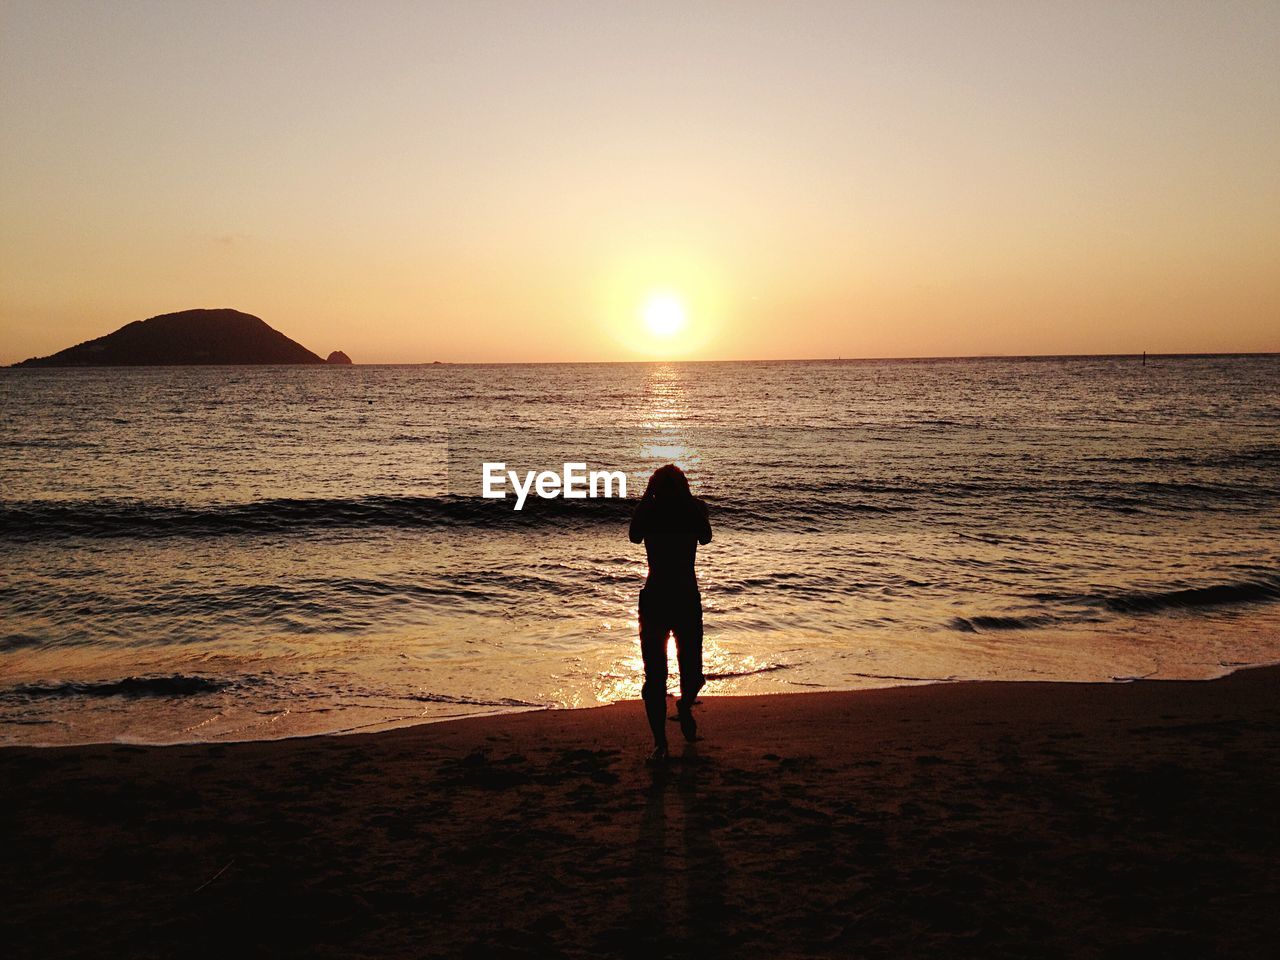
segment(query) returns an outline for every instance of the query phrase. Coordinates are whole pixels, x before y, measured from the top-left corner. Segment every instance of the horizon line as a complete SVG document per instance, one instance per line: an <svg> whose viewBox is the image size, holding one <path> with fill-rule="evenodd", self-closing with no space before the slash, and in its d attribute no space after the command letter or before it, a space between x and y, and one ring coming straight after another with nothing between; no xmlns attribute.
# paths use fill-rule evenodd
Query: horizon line
<svg viewBox="0 0 1280 960"><path fill-rule="evenodd" d="M735 358L649 358L602 360L539 360L517 361L513 360L481 361L459 360L399 361L352 363L359 366L508 365L575 365L674 363L827 363L850 362L915 362L965 360L1045 360L1050 359L1143 358L1189 358L1266 356L1280 356L1280 350L1262 350L1258 351L1200 351L1155 353L1147 351L1112 353L1049 354L973 354L909 356Z"/></svg>
<svg viewBox="0 0 1280 960"><path fill-rule="evenodd" d="M1108 353L984 354L959 354L955 355L780 358L648 358L597 360L449 360L352 362L349 366L509 366L686 363L839 363L1010 360L1095 359L1114 358L1153 358L1271 357L1280 356L1280 350L1255 351L1200 351L1156 353L1148 351ZM74 365L22 368L24 360L0 365L4 369L103 369L107 368L233 366L239 367L314 366L318 364L132 364ZM326 366L348 366L348 364L322 364Z"/></svg>

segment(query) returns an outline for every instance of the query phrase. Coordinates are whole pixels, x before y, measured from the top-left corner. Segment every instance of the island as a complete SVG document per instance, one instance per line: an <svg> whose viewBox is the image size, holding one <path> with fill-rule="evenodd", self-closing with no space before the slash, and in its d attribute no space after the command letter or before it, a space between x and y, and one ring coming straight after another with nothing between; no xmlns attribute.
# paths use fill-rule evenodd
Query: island
<svg viewBox="0 0 1280 960"><path fill-rule="evenodd" d="M348 355L344 352L339 350L331 352L326 359L326 363L330 364L345 365L351 365L352 361Z"/></svg>
<svg viewBox="0 0 1280 960"><path fill-rule="evenodd" d="M28 359L14 365L18 367L82 367L87 366L325 364L326 360L270 326L258 317L232 309L188 309L132 322L107 335L72 346L49 356ZM328 363L342 363L331 355Z"/></svg>

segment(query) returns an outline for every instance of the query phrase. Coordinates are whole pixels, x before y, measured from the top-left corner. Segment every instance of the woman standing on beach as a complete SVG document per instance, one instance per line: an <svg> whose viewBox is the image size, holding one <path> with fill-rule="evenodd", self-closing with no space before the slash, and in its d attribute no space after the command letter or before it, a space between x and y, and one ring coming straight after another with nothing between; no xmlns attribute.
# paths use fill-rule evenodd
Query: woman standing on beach
<svg viewBox="0 0 1280 960"><path fill-rule="evenodd" d="M670 463L654 471L644 495L633 515L629 535L632 543L645 543L649 573L639 599L639 628L645 680L641 691L655 745L651 759L660 760L667 756L667 740L665 728L668 634L675 635L680 676L681 695L676 705L682 733L689 742L696 738L696 725L691 709L705 681L702 668L703 625L701 599L694 568L698 543L709 544L712 538L706 503L692 495L687 478L680 468Z"/></svg>

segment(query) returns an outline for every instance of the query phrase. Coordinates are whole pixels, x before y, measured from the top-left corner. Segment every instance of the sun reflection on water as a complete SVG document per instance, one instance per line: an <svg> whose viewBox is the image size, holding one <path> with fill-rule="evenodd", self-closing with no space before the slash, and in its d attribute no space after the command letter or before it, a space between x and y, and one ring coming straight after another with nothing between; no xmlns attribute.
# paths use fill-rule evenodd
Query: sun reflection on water
<svg viewBox="0 0 1280 960"><path fill-rule="evenodd" d="M745 679L762 672L773 671L783 665L752 655L733 652L712 637L704 637L703 650L703 671L708 679L704 692L715 695L732 692ZM632 648L627 654L617 657L609 667L597 674L594 693L598 703L609 703L639 699L641 691L644 669L637 636ZM675 638L669 636L667 646L668 674L668 693L678 696L679 678Z"/></svg>
<svg viewBox="0 0 1280 960"><path fill-rule="evenodd" d="M642 484L648 481L648 473L664 464L674 463L688 474L693 489L697 492L699 481L699 469L703 460L701 452L688 435L685 423L690 417L690 405L683 373L678 365L669 363L654 364L645 382L645 413L640 422L641 436L637 453L644 466L639 471Z"/></svg>

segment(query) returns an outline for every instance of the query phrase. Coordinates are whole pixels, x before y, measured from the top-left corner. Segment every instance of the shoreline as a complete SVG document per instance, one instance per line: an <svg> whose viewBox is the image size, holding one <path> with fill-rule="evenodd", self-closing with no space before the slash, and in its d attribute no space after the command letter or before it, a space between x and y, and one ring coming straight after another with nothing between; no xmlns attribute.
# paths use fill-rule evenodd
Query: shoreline
<svg viewBox="0 0 1280 960"><path fill-rule="evenodd" d="M1268 956L1280 929L1274 906L1280 879L1280 666L1238 669L1222 679L1117 682L971 681L834 692L708 697L698 711L703 741L686 747L672 726L673 761L657 770L642 763L649 741L638 701L586 709L526 711L349 735L159 747L115 745L0 749L0 801L10 813L11 839L0 852L1 932L16 956L167 955L179 952L346 956L791 956L1024 955L1087 957L1114 954Z"/></svg>
<svg viewBox="0 0 1280 960"><path fill-rule="evenodd" d="M151 749L305 741L322 738L376 735L401 730L485 719L547 713L588 711L612 708L639 701L624 700L576 707L548 705L505 707L489 711L431 717L420 717L375 721L343 729L241 739L152 741L137 739L90 740L66 743L0 743L0 751L19 749L51 750L119 746ZM886 677L881 679L898 681L879 686L822 688L809 690L755 691L748 693L716 693L700 697L699 704L705 699L717 701L756 697L799 697L830 694L855 695L879 691L979 684L1018 685L1053 684L1113 686L1152 682L1193 683L1212 683L1243 672L1280 668L1280 660L1253 663L1219 664L1221 672L1201 678L1160 678L1153 675L1112 677L1109 681L1049 679L926 678Z"/></svg>

